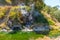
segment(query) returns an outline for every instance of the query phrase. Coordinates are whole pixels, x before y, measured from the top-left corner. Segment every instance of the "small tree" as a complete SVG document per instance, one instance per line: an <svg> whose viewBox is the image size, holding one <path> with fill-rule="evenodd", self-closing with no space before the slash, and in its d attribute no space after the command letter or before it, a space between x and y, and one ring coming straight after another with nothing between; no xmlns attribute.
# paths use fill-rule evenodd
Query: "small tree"
<svg viewBox="0 0 60 40"><path fill-rule="evenodd" d="M60 23L60 10L58 10L54 12L53 15Z"/></svg>

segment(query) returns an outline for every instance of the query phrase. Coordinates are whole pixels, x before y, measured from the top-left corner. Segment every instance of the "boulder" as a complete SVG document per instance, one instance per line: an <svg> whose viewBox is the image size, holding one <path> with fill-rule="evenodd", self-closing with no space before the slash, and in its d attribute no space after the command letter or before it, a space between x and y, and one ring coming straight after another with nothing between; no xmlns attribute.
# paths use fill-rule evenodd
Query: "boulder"
<svg viewBox="0 0 60 40"><path fill-rule="evenodd" d="M11 29L17 31L22 29L21 25L13 25Z"/></svg>
<svg viewBox="0 0 60 40"><path fill-rule="evenodd" d="M7 30L6 29L2 29L1 31L0 29L0 32L7 32Z"/></svg>
<svg viewBox="0 0 60 40"><path fill-rule="evenodd" d="M33 28L34 32L38 33L45 34L49 33L50 29L49 26L34 26Z"/></svg>

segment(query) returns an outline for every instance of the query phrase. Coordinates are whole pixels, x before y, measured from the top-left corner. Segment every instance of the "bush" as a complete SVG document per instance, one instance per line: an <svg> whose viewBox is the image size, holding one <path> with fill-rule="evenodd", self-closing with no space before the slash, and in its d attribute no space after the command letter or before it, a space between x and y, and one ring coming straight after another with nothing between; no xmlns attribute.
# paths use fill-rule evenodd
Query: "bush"
<svg viewBox="0 0 60 40"><path fill-rule="evenodd" d="M0 12L0 17L1 19L4 15L4 13L2 12Z"/></svg>
<svg viewBox="0 0 60 40"><path fill-rule="evenodd" d="M54 12L53 15L60 23L60 10L58 10Z"/></svg>
<svg viewBox="0 0 60 40"><path fill-rule="evenodd" d="M55 23L53 20L49 19L48 20L49 25L54 25Z"/></svg>
<svg viewBox="0 0 60 40"><path fill-rule="evenodd" d="M4 13L8 10L2 7L0 7L0 18L1 18L6 14Z"/></svg>

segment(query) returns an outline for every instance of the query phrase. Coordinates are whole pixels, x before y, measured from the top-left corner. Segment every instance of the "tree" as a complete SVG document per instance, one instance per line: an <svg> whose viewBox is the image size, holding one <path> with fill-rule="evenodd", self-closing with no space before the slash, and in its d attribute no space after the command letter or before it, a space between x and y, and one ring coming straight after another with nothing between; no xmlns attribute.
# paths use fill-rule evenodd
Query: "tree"
<svg viewBox="0 0 60 40"><path fill-rule="evenodd" d="M40 11L42 8L43 10L43 8L45 5L44 0L35 0L35 9L36 9Z"/></svg>
<svg viewBox="0 0 60 40"><path fill-rule="evenodd" d="M51 10L51 7L46 5L45 6L43 9L43 11L44 11L49 14L50 14Z"/></svg>
<svg viewBox="0 0 60 40"><path fill-rule="evenodd" d="M54 12L53 15L60 23L60 10L58 10Z"/></svg>

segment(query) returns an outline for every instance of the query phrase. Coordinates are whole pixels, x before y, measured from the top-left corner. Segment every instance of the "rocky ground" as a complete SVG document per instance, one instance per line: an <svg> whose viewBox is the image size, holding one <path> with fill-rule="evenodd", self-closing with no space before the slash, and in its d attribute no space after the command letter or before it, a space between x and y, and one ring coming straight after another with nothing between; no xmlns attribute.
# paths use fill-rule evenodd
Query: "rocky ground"
<svg viewBox="0 0 60 40"><path fill-rule="evenodd" d="M42 38L38 38L35 40L60 40L60 36L59 36L56 38L52 37L54 38L52 38L45 36Z"/></svg>

